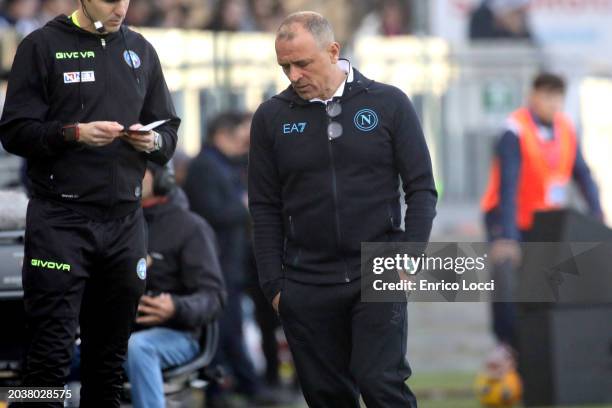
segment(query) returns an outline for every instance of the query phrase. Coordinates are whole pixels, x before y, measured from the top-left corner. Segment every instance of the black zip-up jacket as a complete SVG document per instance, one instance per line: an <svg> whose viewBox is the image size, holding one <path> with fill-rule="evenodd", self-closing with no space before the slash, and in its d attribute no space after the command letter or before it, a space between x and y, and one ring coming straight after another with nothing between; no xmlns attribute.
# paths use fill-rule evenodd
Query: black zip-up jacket
<svg viewBox="0 0 612 408"><path fill-rule="evenodd" d="M394 241L428 242L437 199L429 153L418 118L410 101L402 91L394 87L372 81L354 70L354 80L346 85L340 100L342 111L333 121L339 122L344 130L342 136L330 141L327 134L329 120L324 103L302 100L291 87L261 105L253 116L249 165L249 203L254 225L254 245L261 286L269 301L282 289L283 278L317 284L349 282L360 276L360 243ZM399 175L402 179L406 203L405 230L401 227Z"/></svg>
<svg viewBox="0 0 612 408"><path fill-rule="evenodd" d="M140 206L140 189L147 159L163 165L174 153L180 120L176 115L155 49L141 36L122 25L121 31L100 36L86 31L74 25L68 17L61 15L27 36L19 46L12 66L4 109L0 123L0 138L5 149L28 159L28 173L34 195L55 200L91 218L103 220L125 216ZM75 122L114 121L127 126L137 123L147 124L162 119L172 120L156 129L163 137L162 150L149 154L136 151L130 144L119 138L105 147L91 147L77 142L65 142L61 134L61 126Z"/></svg>
<svg viewBox="0 0 612 408"><path fill-rule="evenodd" d="M186 209L180 207L180 203L168 202L143 209L148 228L148 252L153 262L147 271L147 282L146 289L155 296L163 292L171 294L176 309L174 317L164 325L174 329L191 331L197 339L203 325L218 316L225 302L226 296L225 286L218 258L217 244L214 232L204 219Z"/></svg>

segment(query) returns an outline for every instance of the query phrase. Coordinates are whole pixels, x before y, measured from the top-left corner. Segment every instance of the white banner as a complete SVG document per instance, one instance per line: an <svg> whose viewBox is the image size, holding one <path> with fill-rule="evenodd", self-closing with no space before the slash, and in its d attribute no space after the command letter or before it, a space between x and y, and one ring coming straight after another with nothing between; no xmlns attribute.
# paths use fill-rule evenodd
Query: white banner
<svg viewBox="0 0 612 408"><path fill-rule="evenodd" d="M611 54L612 50L609 46L612 42L612 0L532 0L529 9L529 23L532 34L536 42L547 49L559 49L579 53L589 53L596 52L600 57L604 54ZM469 22L471 11L480 5L480 0L432 0L430 4L430 15L433 34L444 38L455 44L460 44L468 41Z"/></svg>

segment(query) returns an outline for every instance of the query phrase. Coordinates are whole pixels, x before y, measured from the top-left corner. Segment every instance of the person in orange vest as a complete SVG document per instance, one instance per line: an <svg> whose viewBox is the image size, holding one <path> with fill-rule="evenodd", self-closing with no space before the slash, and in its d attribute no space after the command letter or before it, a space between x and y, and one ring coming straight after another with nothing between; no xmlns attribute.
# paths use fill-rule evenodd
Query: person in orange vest
<svg viewBox="0 0 612 408"><path fill-rule="evenodd" d="M527 105L511 113L507 121L505 131L497 143L488 186L482 199L481 206L484 213L488 239L492 243L490 255L496 265L508 262L516 267L520 261L520 250L519 243L524 235L532 226L535 212L562 208L567 204L568 188L571 181L576 181L592 215L603 220L598 190L581 152L576 132L571 120L562 112L565 96L565 82L561 77L550 73L540 73L533 81ZM516 349L515 326L515 312L513 303L493 303L493 330L499 341Z"/></svg>

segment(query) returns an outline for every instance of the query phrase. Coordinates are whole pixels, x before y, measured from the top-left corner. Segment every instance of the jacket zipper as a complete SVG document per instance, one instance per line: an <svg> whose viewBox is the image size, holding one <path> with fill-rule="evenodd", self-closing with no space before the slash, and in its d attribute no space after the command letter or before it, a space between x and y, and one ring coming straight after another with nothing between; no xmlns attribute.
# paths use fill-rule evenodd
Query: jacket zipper
<svg viewBox="0 0 612 408"><path fill-rule="evenodd" d="M295 241L295 232L293 223L293 219L291 215L289 215L289 220L290 232L291 236Z"/></svg>
<svg viewBox="0 0 612 408"><path fill-rule="evenodd" d="M109 193L109 202L111 208L115 203L117 195L116 174L116 167L114 159L111 163L110 175L111 177L111 185ZM108 57L106 53L106 48L107 44L105 38L100 37L100 41L103 53L104 75L105 81L104 86L105 92L107 95L109 88L108 65ZM106 116L109 117L106 105L105 107Z"/></svg>
<svg viewBox="0 0 612 408"><path fill-rule="evenodd" d="M328 140L328 150L330 159L330 163L332 175L332 187L334 207L335 227L336 231L337 243L337 251L340 252L340 242L342 242L341 237L340 223L338 209L337 175L336 174L335 163L332 145L333 141L331 137L327 136ZM350 282L350 279L348 275L347 265L343 256L339 256L343 264L344 270L344 278L345 282ZM328 127L332 120L328 116ZM325 110L325 105L323 105L323 106Z"/></svg>

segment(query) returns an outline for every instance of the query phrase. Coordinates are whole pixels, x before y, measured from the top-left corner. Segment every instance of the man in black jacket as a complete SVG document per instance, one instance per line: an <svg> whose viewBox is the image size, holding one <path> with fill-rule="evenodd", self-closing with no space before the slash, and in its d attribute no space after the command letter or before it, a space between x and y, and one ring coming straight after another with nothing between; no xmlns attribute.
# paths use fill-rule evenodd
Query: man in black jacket
<svg viewBox="0 0 612 408"><path fill-rule="evenodd" d="M243 333L242 298L244 290L248 243L247 238L248 211L246 197L246 188L242 175L248 147L237 132L245 116L235 112L226 112L216 117L209 126L207 143L197 157L190 163L185 188L192 210L210 222L219 241L221 266L228 290L228 302L220 321L220 346L215 360L226 367L235 379L235 390L249 398L251 405L271 402L261 385L252 361L247 352ZM209 402L221 406L224 397L216 387L210 387L209 392Z"/></svg>
<svg viewBox="0 0 612 408"><path fill-rule="evenodd" d="M181 206L177 199L180 195L170 195L173 185L169 171L163 167L150 163L144 177L142 190L144 214L148 227L148 249L150 262L146 286L147 294L140 299L139 314L136 320L140 330L132 334L129 341L127 360L125 366L132 388L132 401L135 408L164 408L162 369L183 364L193 359L199 351L199 339L203 325L216 317L221 310L225 301L225 289L218 258L214 232L205 220Z"/></svg>
<svg viewBox="0 0 612 408"><path fill-rule="evenodd" d="M26 320L31 337L23 372L23 386L63 387L68 372L79 315L82 341L82 406L119 407L122 368L129 336L139 300L145 286L146 265L145 228L140 205L142 180L147 159L162 164L169 160L175 149L179 124L155 49L141 36L122 25L129 0L83 0L79 9L69 17L61 15L24 39L17 50L9 80L6 100L0 124L0 137L5 150L27 158L33 197L28 208L23 279ZM170 120L152 131L136 132L141 125L160 120ZM44 406L62 406L57 401Z"/></svg>
<svg viewBox="0 0 612 408"><path fill-rule="evenodd" d="M437 199L428 149L416 114L408 98L397 88L369 80L339 57L339 45L326 18L311 12L300 12L287 17L277 32L276 47L277 61L292 84L286 90L261 105L253 117L249 166L249 202L254 224L254 245L262 290L279 314L291 349L306 400L311 407L359 407L359 393L368 407L416 407L415 397L405 383L411 372L405 357L407 326L405 302L367 303L360 301L360 243L375 241L403 241L425 243L429 237ZM399 181L401 175L406 200L405 229L401 228Z"/></svg>

